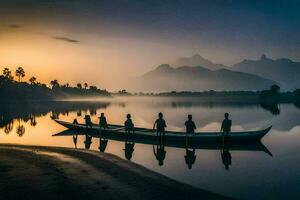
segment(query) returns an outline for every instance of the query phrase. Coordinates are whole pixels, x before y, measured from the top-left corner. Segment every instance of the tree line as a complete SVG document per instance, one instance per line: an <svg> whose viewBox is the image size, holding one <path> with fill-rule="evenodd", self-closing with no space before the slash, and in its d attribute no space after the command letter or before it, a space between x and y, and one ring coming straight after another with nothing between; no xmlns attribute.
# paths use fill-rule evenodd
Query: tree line
<svg viewBox="0 0 300 200"><path fill-rule="evenodd" d="M45 100L58 98L81 97L110 96L110 93L104 89L100 89L96 86L85 83L77 83L76 86L72 86L68 83L60 84L58 80L53 80L49 82L49 87L44 83L39 82L35 76L28 78L29 82L23 81L26 74L24 68L18 67L15 71L14 76L10 68L4 67L2 73L0 76L0 94L1 100L24 100L33 99L37 100L40 99Z"/></svg>

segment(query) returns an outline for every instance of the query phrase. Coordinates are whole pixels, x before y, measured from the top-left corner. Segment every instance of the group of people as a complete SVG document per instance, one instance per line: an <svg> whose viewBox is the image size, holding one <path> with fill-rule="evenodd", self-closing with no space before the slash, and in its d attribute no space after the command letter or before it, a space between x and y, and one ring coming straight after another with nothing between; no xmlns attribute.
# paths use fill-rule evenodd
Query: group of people
<svg viewBox="0 0 300 200"><path fill-rule="evenodd" d="M153 130L156 130L158 136L164 136L165 134L165 130L167 126L166 122L163 118L163 113L160 112L158 115L158 119L155 122L153 126ZM228 136L231 131L231 128L232 122L229 118L229 114L225 112L224 117L224 119L221 126L221 130L220 130L223 134L224 136ZM196 126L192 118L192 117L191 113L190 115L189 113L187 121L185 122L186 132L188 134L195 134ZM126 120L124 123L125 132L128 133L133 133L134 131L134 123L132 122L131 115L127 113ZM99 118L99 127L104 130L108 129L108 124L105 116L102 112ZM85 118L85 123L87 128L92 128L93 123L92 123L90 115L86 115ZM76 118L73 123L77 123L77 122Z"/></svg>

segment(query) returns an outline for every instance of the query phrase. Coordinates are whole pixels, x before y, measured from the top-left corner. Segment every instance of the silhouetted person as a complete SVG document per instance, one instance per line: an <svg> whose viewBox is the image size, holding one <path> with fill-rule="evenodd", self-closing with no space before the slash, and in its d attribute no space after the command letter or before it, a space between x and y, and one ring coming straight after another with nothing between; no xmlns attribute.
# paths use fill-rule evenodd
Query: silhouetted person
<svg viewBox="0 0 300 200"><path fill-rule="evenodd" d="M75 148L77 148L77 143L78 135L76 134L77 135L73 135L73 140Z"/></svg>
<svg viewBox="0 0 300 200"><path fill-rule="evenodd" d="M85 122L86 128L92 128L92 123L90 115L85 115L84 120L85 118Z"/></svg>
<svg viewBox="0 0 300 200"><path fill-rule="evenodd" d="M229 165L233 164L232 163L232 157L229 151L229 149L226 145L222 150L221 155L222 161L224 165L226 170L229 170Z"/></svg>
<svg viewBox="0 0 300 200"><path fill-rule="evenodd" d="M106 146L107 148L108 139L104 138L100 138L98 150L99 148L100 152L105 152Z"/></svg>
<svg viewBox="0 0 300 200"><path fill-rule="evenodd" d="M133 152L134 152L134 147L135 143L130 141L125 141L125 149L123 149L125 152L125 156L127 160L131 160Z"/></svg>
<svg viewBox="0 0 300 200"><path fill-rule="evenodd" d="M106 118L104 115L104 113L101 113L100 117L99 118L99 127L105 130L109 127L108 126Z"/></svg>
<svg viewBox="0 0 300 200"><path fill-rule="evenodd" d="M74 126L75 125L78 125L78 122L76 117L73 121Z"/></svg>
<svg viewBox="0 0 300 200"><path fill-rule="evenodd" d="M153 144L153 152L158 162L159 166L162 166L164 164L164 160L166 156L166 153L164 145L157 145L156 148L156 152Z"/></svg>
<svg viewBox="0 0 300 200"><path fill-rule="evenodd" d="M228 136L231 131L232 120L229 119L229 114L227 113L224 114L225 119L223 120L221 128L221 132L223 133L223 136Z"/></svg>
<svg viewBox="0 0 300 200"><path fill-rule="evenodd" d="M84 141L85 145L85 148L88 149L89 149L92 142L92 136L90 136L86 134L86 140Z"/></svg>
<svg viewBox="0 0 300 200"><path fill-rule="evenodd" d="M192 119L192 115L189 114L188 116L188 120L185 122L186 132L188 134L195 134L195 131L196 127L194 121Z"/></svg>
<svg viewBox="0 0 300 200"><path fill-rule="evenodd" d="M192 165L194 164L196 159L195 150L194 148L191 150L187 148L186 149L186 155L184 156L185 158L185 162L188 166L188 169L192 169Z"/></svg>
<svg viewBox="0 0 300 200"><path fill-rule="evenodd" d="M163 119L163 115L161 112L158 114L158 118L155 122L153 126L153 130L155 130L156 127L156 129L157 135L160 136L165 135L165 129L167 126L165 120Z"/></svg>
<svg viewBox="0 0 300 200"><path fill-rule="evenodd" d="M130 133L134 132L134 125L131 119L131 115L129 114L127 114L126 118L127 116L127 118L125 122L124 123L125 128L125 132L129 134Z"/></svg>

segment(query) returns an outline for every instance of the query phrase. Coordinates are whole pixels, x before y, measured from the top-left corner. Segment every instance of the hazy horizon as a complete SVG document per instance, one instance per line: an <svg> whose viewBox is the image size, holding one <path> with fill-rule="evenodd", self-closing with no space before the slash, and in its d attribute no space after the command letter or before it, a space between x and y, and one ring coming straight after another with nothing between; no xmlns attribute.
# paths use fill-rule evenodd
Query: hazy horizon
<svg viewBox="0 0 300 200"><path fill-rule="evenodd" d="M22 66L26 71L27 79L34 74L40 81L48 84L50 80L57 79L62 83L76 84L78 82L84 82L111 90L121 89L119 84L130 77L141 75L163 63L171 63L179 57L191 56L197 53L213 62L230 66L244 59L258 59L263 52L270 58L286 57L298 61L300 60L300 47L298 37L300 30L300 16L297 11L300 5L298 1L228 1L224 0L220 1L162 1L97 1L93 0L72 2L67 0L1 0L0 8L0 68L7 67L14 69L18 66Z"/></svg>

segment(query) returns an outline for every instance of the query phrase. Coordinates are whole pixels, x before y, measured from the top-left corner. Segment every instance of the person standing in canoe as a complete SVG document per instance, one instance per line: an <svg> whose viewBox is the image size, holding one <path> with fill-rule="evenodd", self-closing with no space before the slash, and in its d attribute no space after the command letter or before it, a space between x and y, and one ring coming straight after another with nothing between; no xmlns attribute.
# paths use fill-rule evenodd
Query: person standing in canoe
<svg viewBox="0 0 300 200"><path fill-rule="evenodd" d="M106 118L104 115L104 113L101 113L100 117L99 118L99 127L105 130L106 128L107 130L108 126Z"/></svg>
<svg viewBox="0 0 300 200"><path fill-rule="evenodd" d="M155 122L153 126L153 130L155 130L156 127L156 131L158 136L163 136L161 135L165 136L165 129L167 126L165 120L163 119L163 115L161 112L158 114L158 118Z"/></svg>
<svg viewBox="0 0 300 200"><path fill-rule="evenodd" d="M190 113L188 116L188 119L185 123L186 130L186 134L193 134L193 135L195 134L196 126L193 120L192 121L192 116Z"/></svg>
<svg viewBox="0 0 300 200"><path fill-rule="evenodd" d="M225 119L223 120L221 128L221 132L223 133L223 136L228 136L231 131L232 120L229 119L229 114L227 113L224 114Z"/></svg>
<svg viewBox="0 0 300 200"><path fill-rule="evenodd" d="M92 128L92 123L90 115L85 115L85 119L84 117L85 120L86 128Z"/></svg>
<svg viewBox="0 0 300 200"><path fill-rule="evenodd" d="M125 122L124 121L125 131L126 134L130 134L130 133L134 132L134 125L131 119L131 115L129 114L127 114L126 118L127 116L127 118Z"/></svg>

